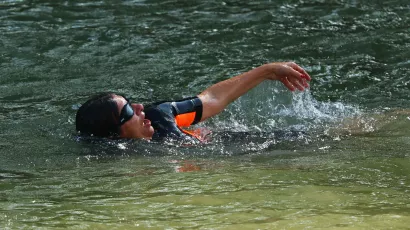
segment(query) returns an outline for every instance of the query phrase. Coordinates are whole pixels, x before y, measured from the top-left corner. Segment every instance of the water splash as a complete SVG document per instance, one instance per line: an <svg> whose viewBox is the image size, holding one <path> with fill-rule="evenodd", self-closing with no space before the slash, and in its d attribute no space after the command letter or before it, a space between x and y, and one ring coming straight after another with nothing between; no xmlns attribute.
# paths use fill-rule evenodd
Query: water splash
<svg viewBox="0 0 410 230"><path fill-rule="evenodd" d="M349 117L356 116L362 113L358 107L352 105L344 104L341 102L322 102L315 100L308 89L307 91L293 94L292 98L292 102L290 106L286 107L282 110L278 111L278 115L283 116L295 117L299 122L306 124L322 124L334 122L339 121L344 118Z"/></svg>
<svg viewBox="0 0 410 230"><path fill-rule="evenodd" d="M249 131L266 132L277 130L297 130L302 131L321 130L330 126L335 125L345 118L358 116L362 113L361 109L354 105L351 105L340 102L322 102L315 99L309 90L302 92L289 93L281 88L274 87L270 83L262 85L237 101L232 104L227 110L225 114L215 120L211 125L220 130L225 130L245 132Z"/></svg>

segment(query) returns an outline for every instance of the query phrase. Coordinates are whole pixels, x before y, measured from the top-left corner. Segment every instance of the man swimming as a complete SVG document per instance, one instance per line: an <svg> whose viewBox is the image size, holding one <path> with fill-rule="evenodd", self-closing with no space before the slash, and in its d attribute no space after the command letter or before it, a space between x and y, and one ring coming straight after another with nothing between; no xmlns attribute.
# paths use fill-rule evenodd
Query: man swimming
<svg viewBox="0 0 410 230"><path fill-rule="evenodd" d="M311 78L305 70L293 62L277 62L263 65L239 75L212 85L197 96L177 101L170 101L154 103L146 108L141 104L133 103L123 96L112 93L105 93L94 96L81 106L77 112L76 117L76 130L82 135L90 135L100 137L119 138L154 139L168 137L172 138L198 140L200 137L194 133L184 130L183 128L203 121L220 113L229 104L265 80L276 80L280 81L291 91L299 90L302 91L309 86L308 82Z"/></svg>

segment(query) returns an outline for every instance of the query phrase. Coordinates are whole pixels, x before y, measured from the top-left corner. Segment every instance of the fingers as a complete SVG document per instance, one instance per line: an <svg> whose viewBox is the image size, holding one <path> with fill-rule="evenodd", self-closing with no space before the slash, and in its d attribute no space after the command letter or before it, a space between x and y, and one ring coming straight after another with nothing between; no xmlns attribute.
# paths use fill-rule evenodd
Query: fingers
<svg viewBox="0 0 410 230"><path fill-rule="evenodd" d="M292 63L289 63L290 68L291 67L303 75L301 77L307 80L308 81L312 80L311 79L310 75L301 67L295 63L294 62L290 62Z"/></svg>
<svg viewBox="0 0 410 230"><path fill-rule="evenodd" d="M291 91L295 91L297 88L299 91L303 91L305 88L305 87L301 85L298 81L293 78L283 78L279 80Z"/></svg>
<svg viewBox="0 0 410 230"><path fill-rule="evenodd" d="M302 68L295 63L293 62L285 62L281 63L273 63L275 68L274 69L274 75L271 80L280 80L289 90L294 91L297 89L301 91L309 87L308 81L312 80L311 79L311 78L307 72Z"/></svg>
<svg viewBox="0 0 410 230"><path fill-rule="evenodd" d="M288 67L288 73L287 73L289 77L293 77L298 79L301 80L305 79L304 74L296 70L292 65L292 64L288 66L285 67ZM295 65L297 66L296 63Z"/></svg>
<svg viewBox="0 0 410 230"><path fill-rule="evenodd" d="M309 85L307 81L311 81L311 78L307 72L302 68L294 62L287 63L287 64L290 68L289 74L286 78L286 85L285 86L289 88L289 84L291 84L293 89L297 88L298 90L302 91L306 88L309 88Z"/></svg>
<svg viewBox="0 0 410 230"><path fill-rule="evenodd" d="M291 91L295 91L295 87L291 84L287 78L283 78L279 80L283 83L283 85L289 89Z"/></svg>
<svg viewBox="0 0 410 230"><path fill-rule="evenodd" d="M307 80L304 74L299 72L296 70L291 66L289 66L287 76L286 76L283 78L287 80L284 82L289 82L292 86L293 84L293 88L297 88L298 90L303 91L304 89L309 87L309 85L307 82ZM293 64L297 66L297 65L293 63Z"/></svg>
<svg viewBox="0 0 410 230"><path fill-rule="evenodd" d="M304 84L303 86L303 81L307 81L304 79L303 78L301 83L299 80L293 79L288 80L300 91L303 91L305 88Z"/></svg>
<svg viewBox="0 0 410 230"><path fill-rule="evenodd" d="M302 83L305 88L309 88L310 86L306 80L307 79L303 79L302 82Z"/></svg>

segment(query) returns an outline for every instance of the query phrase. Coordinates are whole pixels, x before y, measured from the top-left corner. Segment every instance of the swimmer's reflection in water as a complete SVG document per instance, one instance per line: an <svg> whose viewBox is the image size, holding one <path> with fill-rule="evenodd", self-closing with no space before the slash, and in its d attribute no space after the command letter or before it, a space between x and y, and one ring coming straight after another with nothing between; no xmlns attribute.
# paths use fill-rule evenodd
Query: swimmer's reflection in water
<svg viewBox="0 0 410 230"><path fill-rule="evenodd" d="M218 114L222 111L232 102L265 80L277 80L281 82L291 91L299 90L302 91L310 86L308 83L311 79L308 73L298 65L292 62L277 62L265 64L239 75L212 85L197 96L176 101L166 101L154 103L145 107L141 104L133 103L125 97L114 93L104 93L96 95L83 104L76 113L76 130L82 135L101 137L116 139L120 138L156 140L166 138L179 139L199 142L204 141L208 133L184 130L185 128L206 120Z"/></svg>

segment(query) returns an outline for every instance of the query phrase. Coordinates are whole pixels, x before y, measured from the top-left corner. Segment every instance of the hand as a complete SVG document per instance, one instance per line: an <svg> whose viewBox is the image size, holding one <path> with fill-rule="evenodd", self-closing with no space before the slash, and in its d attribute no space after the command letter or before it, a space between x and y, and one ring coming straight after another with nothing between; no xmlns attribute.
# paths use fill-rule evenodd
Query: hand
<svg viewBox="0 0 410 230"><path fill-rule="evenodd" d="M274 63L267 64L270 70L270 74L267 77L268 79L281 81L289 90L293 91L297 89L302 91L310 85L306 82L311 80L311 78L305 70L293 62L278 62Z"/></svg>

